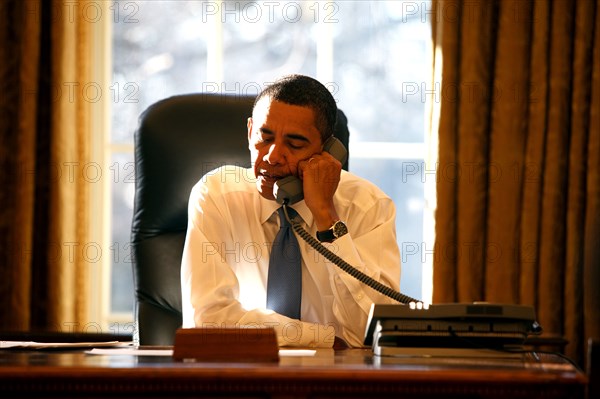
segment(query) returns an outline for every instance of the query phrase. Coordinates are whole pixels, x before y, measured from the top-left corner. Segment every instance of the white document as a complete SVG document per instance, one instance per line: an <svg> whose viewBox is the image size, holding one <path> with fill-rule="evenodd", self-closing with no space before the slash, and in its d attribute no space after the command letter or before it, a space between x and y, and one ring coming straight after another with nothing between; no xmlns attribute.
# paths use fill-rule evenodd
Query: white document
<svg viewBox="0 0 600 399"><path fill-rule="evenodd" d="M122 355L145 356L172 356L174 350L170 349L137 349L132 347L130 348L95 348L86 352L87 354L98 355ZM314 356L317 350L297 349L279 349L279 357L306 356Z"/></svg>
<svg viewBox="0 0 600 399"><path fill-rule="evenodd" d="M69 348L84 348L107 347L116 347L131 346L131 342L110 341L104 342L72 342L68 343L60 342L50 343L30 341L0 341L0 349L20 348L37 349L62 348L68 349Z"/></svg>
<svg viewBox="0 0 600 399"><path fill-rule="evenodd" d="M138 349L134 347L129 348L95 348L89 351L86 351L87 354L98 355L121 355L144 356L172 356L174 350L170 349Z"/></svg>

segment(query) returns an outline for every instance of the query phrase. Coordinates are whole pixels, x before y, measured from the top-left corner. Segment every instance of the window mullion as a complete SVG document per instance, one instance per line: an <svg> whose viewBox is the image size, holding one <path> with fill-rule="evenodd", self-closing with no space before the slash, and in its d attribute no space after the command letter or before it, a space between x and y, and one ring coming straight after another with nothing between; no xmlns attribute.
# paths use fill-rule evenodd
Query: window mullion
<svg viewBox="0 0 600 399"><path fill-rule="evenodd" d="M208 18L207 22L210 26L209 30L212 34L208 36L207 41L207 82L213 82L219 84L224 83L224 66L223 31L223 23L222 18L218 17ZM216 5L220 10L223 5L221 0L218 0Z"/></svg>
<svg viewBox="0 0 600 399"><path fill-rule="evenodd" d="M333 73L334 69L334 49L333 24L325 22L322 18L316 21L317 25L317 35L318 39L316 44L316 78L324 84L333 83L334 81Z"/></svg>
<svg viewBox="0 0 600 399"><path fill-rule="evenodd" d="M89 301L88 314L89 320L100 325L103 330L107 330L110 320L110 304L111 292L110 288L111 258L109 254L111 223L111 180L104 172L99 184L92 184L90 188L90 217L91 241L99 244L103 254L98 261L90 264L89 279ZM107 171L111 154L110 143L111 121L111 106L110 95L106 94L100 97L91 108L90 128L91 152L91 160L101 166L103 171ZM94 61L92 65L93 81L103 88L103 93L109 93L112 70L112 18L102 18L96 23L92 24L92 33L91 37ZM110 15L109 10L110 2L102 2L97 5L102 8L102 15Z"/></svg>

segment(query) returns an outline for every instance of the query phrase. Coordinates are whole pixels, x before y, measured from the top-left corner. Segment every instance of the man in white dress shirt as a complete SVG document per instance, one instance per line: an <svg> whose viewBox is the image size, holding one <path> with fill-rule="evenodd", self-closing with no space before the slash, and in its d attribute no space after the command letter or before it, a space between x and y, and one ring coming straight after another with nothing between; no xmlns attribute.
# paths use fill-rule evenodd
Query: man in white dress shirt
<svg viewBox="0 0 600 399"><path fill-rule="evenodd" d="M305 198L292 206L301 219L301 224L311 235L320 237L324 245L351 265L383 284L398 291L400 279L400 257L395 234L395 208L392 200L373 184L343 170L340 162L328 153L322 151L324 141L333 134L337 113L335 100L325 86L308 76L293 75L281 79L267 87L258 95L247 123L248 141L253 166L248 169L232 166L224 166L208 173L196 184L190 196L188 228L182 263L183 327L272 327L277 331L279 346L316 347L336 347L341 343L356 347L362 345L368 316L372 303L395 303L390 299L358 281L327 260L303 240L298 238L302 260L301 318L294 319L268 309L266 303L270 251L279 227L278 204L274 199L273 186L277 180L293 174L301 179ZM344 227L340 237L333 234L333 225Z"/></svg>

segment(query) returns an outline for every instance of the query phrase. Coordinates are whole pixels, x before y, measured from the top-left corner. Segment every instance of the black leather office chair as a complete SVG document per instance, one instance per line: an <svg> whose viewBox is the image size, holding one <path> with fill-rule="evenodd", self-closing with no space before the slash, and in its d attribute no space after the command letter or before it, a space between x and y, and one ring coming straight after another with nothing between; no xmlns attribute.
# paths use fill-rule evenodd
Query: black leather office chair
<svg viewBox="0 0 600 399"><path fill-rule="evenodd" d="M226 163L250 167L250 156L248 148L246 122L251 113L254 97L216 95L212 94L188 94L169 98L158 102L151 106L141 115L138 129L134 135L136 179L134 210L131 235L134 284L135 292L135 315L139 345L172 345L176 329L182 324L181 306L180 265L187 225L187 206L191 187L207 172ZM346 116L340 110L335 134L348 149L348 131Z"/></svg>

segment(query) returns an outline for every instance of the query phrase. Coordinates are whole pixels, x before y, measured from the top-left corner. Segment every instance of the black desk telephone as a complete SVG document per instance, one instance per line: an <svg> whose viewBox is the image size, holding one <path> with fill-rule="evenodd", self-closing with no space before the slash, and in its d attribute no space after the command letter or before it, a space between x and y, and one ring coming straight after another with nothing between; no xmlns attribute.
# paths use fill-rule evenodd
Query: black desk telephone
<svg viewBox="0 0 600 399"><path fill-rule="evenodd" d="M273 193L277 202L282 205L285 201L288 206L303 199L303 182L298 178L291 175L279 180L275 183ZM338 139L332 136L323 144L323 151L330 153L330 154L344 165L348 157L348 152L342 143Z"/></svg>

